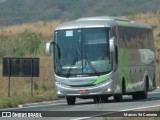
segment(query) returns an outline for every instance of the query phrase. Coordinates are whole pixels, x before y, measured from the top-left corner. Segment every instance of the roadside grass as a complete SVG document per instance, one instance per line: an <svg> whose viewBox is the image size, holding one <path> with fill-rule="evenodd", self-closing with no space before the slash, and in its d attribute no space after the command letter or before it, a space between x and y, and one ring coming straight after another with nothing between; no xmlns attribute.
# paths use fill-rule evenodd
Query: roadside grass
<svg viewBox="0 0 160 120"><path fill-rule="evenodd" d="M48 101L52 101L56 99L57 99L57 98L54 93L55 92L47 91L46 93L40 96L41 95L37 96L38 95L32 96L16 96L6 97L0 98L0 108L11 108L18 107L18 105L29 103L38 102Z"/></svg>

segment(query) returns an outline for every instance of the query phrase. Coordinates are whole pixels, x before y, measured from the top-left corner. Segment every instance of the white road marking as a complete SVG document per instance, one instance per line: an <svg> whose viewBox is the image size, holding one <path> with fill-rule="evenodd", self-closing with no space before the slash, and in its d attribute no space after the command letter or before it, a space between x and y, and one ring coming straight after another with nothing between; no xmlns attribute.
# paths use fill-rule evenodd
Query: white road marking
<svg viewBox="0 0 160 120"><path fill-rule="evenodd" d="M119 111L128 111L137 110L149 108L160 107L160 103L159 105L148 106L144 107L134 108L121 110Z"/></svg>
<svg viewBox="0 0 160 120"><path fill-rule="evenodd" d="M79 118L71 119L72 120L83 120L93 118L91 117L83 117Z"/></svg>

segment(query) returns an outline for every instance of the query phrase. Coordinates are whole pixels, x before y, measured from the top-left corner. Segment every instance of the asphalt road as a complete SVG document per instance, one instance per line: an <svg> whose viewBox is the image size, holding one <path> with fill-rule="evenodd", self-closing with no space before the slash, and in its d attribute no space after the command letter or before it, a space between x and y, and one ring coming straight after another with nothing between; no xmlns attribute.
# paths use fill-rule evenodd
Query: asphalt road
<svg viewBox="0 0 160 120"><path fill-rule="evenodd" d="M148 93L148 98L144 100L132 100L132 97L130 96L124 96L122 102L114 102L113 98L111 97L107 103L105 103L95 104L92 99L84 100L78 100L76 103L76 105L67 105L66 101L64 100L51 102L32 104L20 106L20 108L16 108L2 109L0 111L3 112L1 111L13 112L17 112L19 113L28 111L32 113L41 111L41 114L36 114L39 115L43 115L41 116L48 115L53 116L55 117L39 118L29 118L29 120L41 120L45 119L50 120L76 120L87 119L91 118L90 119L94 116L111 115L113 115L118 112L118 113L121 111L140 111L151 110L151 109L156 107L160 107L160 89L158 89L154 91ZM10 118L0 118L1 119L6 120L4 119L8 120ZM17 120L17 118L12 118L12 120ZM23 118L23 120L28 120L28 118ZM44 112L47 111L49 112Z"/></svg>

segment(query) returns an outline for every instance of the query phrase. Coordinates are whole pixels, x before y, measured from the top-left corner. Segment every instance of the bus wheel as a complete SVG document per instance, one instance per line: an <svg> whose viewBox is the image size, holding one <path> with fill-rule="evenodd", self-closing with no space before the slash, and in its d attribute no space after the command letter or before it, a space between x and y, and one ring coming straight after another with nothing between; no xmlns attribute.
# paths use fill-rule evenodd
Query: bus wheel
<svg viewBox="0 0 160 120"><path fill-rule="evenodd" d="M66 97L66 98L68 105L75 105L76 97Z"/></svg>
<svg viewBox="0 0 160 120"><path fill-rule="evenodd" d="M137 93L133 93L132 96L133 100L139 100L140 98L140 93L136 92Z"/></svg>
<svg viewBox="0 0 160 120"><path fill-rule="evenodd" d="M141 99L146 99L148 95L147 84L147 82L144 88L144 92L143 90L140 94L141 94L140 97L141 95Z"/></svg>
<svg viewBox="0 0 160 120"><path fill-rule="evenodd" d="M122 100L122 94L116 94L118 95L114 95L114 101L117 102L121 102Z"/></svg>
<svg viewBox="0 0 160 120"><path fill-rule="evenodd" d="M132 94L132 98L135 100L146 99L148 95L147 84L146 84L144 88L144 91L140 92L137 92Z"/></svg>

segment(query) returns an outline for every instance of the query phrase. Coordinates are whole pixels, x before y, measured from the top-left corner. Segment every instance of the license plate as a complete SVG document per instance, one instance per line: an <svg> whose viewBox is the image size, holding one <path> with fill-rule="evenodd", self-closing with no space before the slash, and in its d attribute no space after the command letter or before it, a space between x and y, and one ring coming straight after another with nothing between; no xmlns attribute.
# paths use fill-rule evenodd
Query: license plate
<svg viewBox="0 0 160 120"><path fill-rule="evenodd" d="M79 90L80 95L81 94L85 94L89 93L89 90Z"/></svg>

